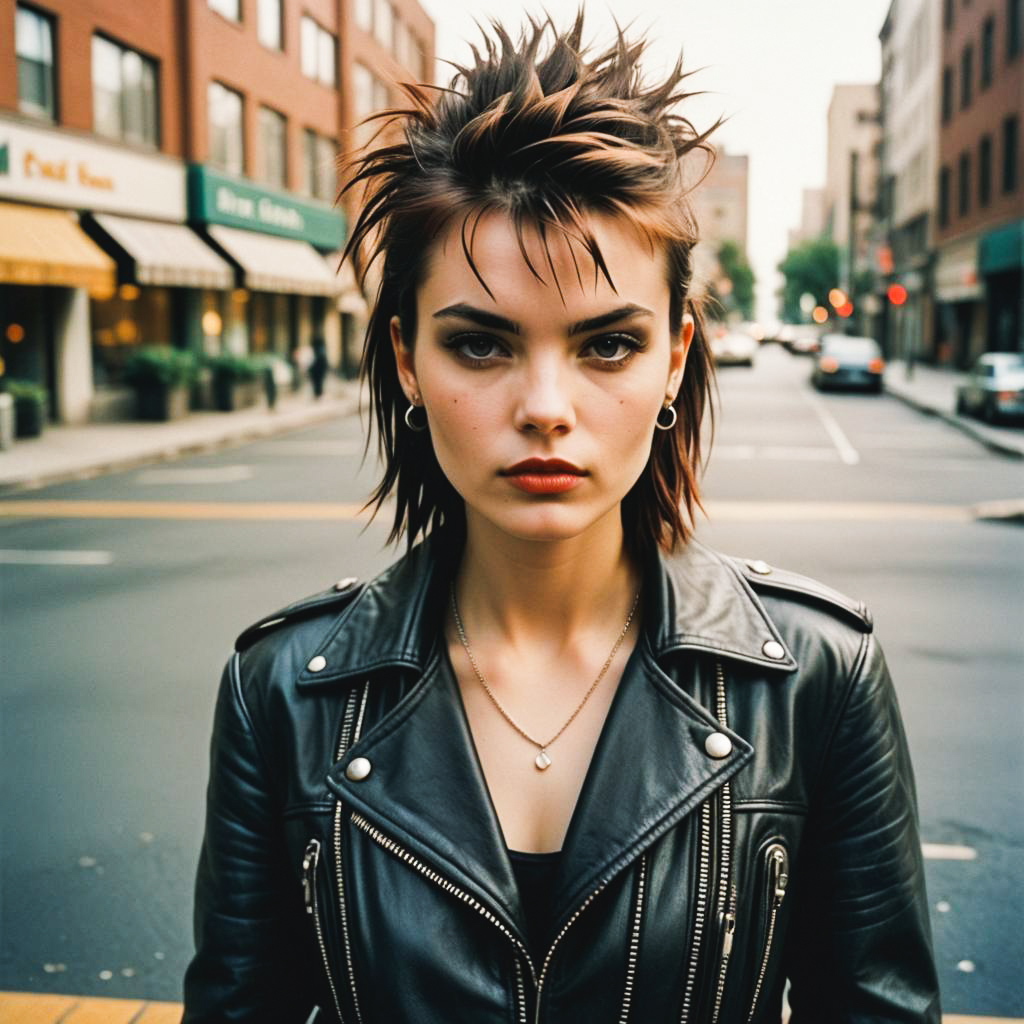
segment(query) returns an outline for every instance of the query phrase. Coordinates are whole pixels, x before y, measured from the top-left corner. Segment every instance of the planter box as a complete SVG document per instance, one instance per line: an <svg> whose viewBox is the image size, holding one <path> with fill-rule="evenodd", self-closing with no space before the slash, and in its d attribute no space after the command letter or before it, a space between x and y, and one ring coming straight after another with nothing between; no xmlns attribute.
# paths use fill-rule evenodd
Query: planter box
<svg viewBox="0 0 1024 1024"><path fill-rule="evenodd" d="M215 406L218 411L231 412L251 407L257 403L259 391L259 382L252 380L239 380L225 376L215 375L213 386Z"/></svg>
<svg viewBox="0 0 1024 1024"><path fill-rule="evenodd" d="M138 419L153 421L170 421L184 418L189 413L189 390L187 386L168 387L159 383L136 387Z"/></svg>

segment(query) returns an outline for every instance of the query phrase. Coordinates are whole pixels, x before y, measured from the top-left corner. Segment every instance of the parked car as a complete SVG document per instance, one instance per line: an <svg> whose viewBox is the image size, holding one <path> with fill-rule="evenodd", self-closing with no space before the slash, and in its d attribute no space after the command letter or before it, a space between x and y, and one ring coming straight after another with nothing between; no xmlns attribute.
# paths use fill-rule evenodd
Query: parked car
<svg viewBox="0 0 1024 1024"><path fill-rule="evenodd" d="M717 365L740 365L752 367L759 343L747 333L738 331L729 331L713 336L711 340L711 349L714 360Z"/></svg>
<svg viewBox="0 0 1024 1024"><path fill-rule="evenodd" d="M1024 417L1024 353L987 353L979 357L969 372L965 381L957 387L956 404L956 413L976 415L991 423L1004 419Z"/></svg>
<svg viewBox="0 0 1024 1024"><path fill-rule="evenodd" d="M878 343L873 338L829 334L822 337L811 378L812 383L820 390L827 388L864 388L876 392L882 390L885 363Z"/></svg>
<svg viewBox="0 0 1024 1024"><path fill-rule="evenodd" d="M818 352L820 345L820 328L814 325L793 325L790 332L782 339L782 343L791 353L799 355L812 355Z"/></svg>

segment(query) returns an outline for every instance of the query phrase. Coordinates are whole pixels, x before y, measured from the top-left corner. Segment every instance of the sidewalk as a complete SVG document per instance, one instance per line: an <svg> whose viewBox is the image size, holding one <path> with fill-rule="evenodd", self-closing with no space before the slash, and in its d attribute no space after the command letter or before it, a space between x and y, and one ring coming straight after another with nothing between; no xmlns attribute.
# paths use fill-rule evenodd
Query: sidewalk
<svg viewBox="0 0 1024 1024"><path fill-rule="evenodd" d="M76 426L48 425L40 438L19 439L11 449L0 450L0 494L85 478L190 454L214 450L223 446L283 433L345 417L359 408L360 391L357 382L328 379L326 395L317 402L307 390L280 396L273 411L264 403L235 413L195 412L181 420L164 423L130 421Z"/></svg>
<svg viewBox="0 0 1024 1024"><path fill-rule="evenodd" d="M935 415L997 453L1014 458L1024 458L1024 427L989 426L976 419L956 414L956 386L966 378L965 373L935 368L929 365L915 364L908 380L906 363L897 360L888 363L885 375L885 391L924 413Z"/></svg>

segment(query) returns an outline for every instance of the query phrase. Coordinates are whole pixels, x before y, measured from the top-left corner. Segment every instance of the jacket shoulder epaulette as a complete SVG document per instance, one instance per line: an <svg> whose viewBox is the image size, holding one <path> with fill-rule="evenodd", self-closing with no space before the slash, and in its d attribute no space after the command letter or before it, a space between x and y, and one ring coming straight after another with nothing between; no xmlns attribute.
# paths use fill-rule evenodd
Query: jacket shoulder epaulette
<svg viewBox="0 0 1024 1024"><path fill-rule="evenodd" d="M757 592L793 597L823 607L835 613L861 631L870 634L873 629L873 619L867 606L811 578L772 566L761 560L753 559L733 559L747 581Z"/></svg>
<svg viewBox="0 0 1024 1024"><path fill-rule="evenodd" d="M258 640L286 624L303 620L328 610L337 611L349 604L363 589L356 577L349 577L340 580L328 589L295 602L270 615L264 617L245 629L235 640L235 650L240 653L244 651Z"/></svg>

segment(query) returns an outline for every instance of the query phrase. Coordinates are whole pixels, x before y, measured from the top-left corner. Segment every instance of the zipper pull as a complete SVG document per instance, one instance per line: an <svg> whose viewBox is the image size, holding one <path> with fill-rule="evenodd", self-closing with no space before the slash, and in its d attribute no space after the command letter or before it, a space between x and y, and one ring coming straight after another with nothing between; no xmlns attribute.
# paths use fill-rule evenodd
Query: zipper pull
<svg viewBox="0 0 1024 1024"><path fill-rule="evenodd" d="M778 844L771 852L771 877L773 892L773 904L776 909L781 905L785 896L788 883L788 863L785 848Z"/></svg>
<svg viewBox="0 0 1024 1024"><path fill-rule="evenodd" d="M302 865L303 877L302 881L306 914L312 914L314 909L313 904L313 889L315 882L315 874L319 856L320 846L320 841L314 838L309 841L304 854Z"/></svg>
<svg viewBox="0 0 1024 1024"><path fill-rule="evenodd" d="M730 910L723 915L724 933L722 951L722 958L727 959L731 954L736 926L736 913L732 910Z"/></svg>

